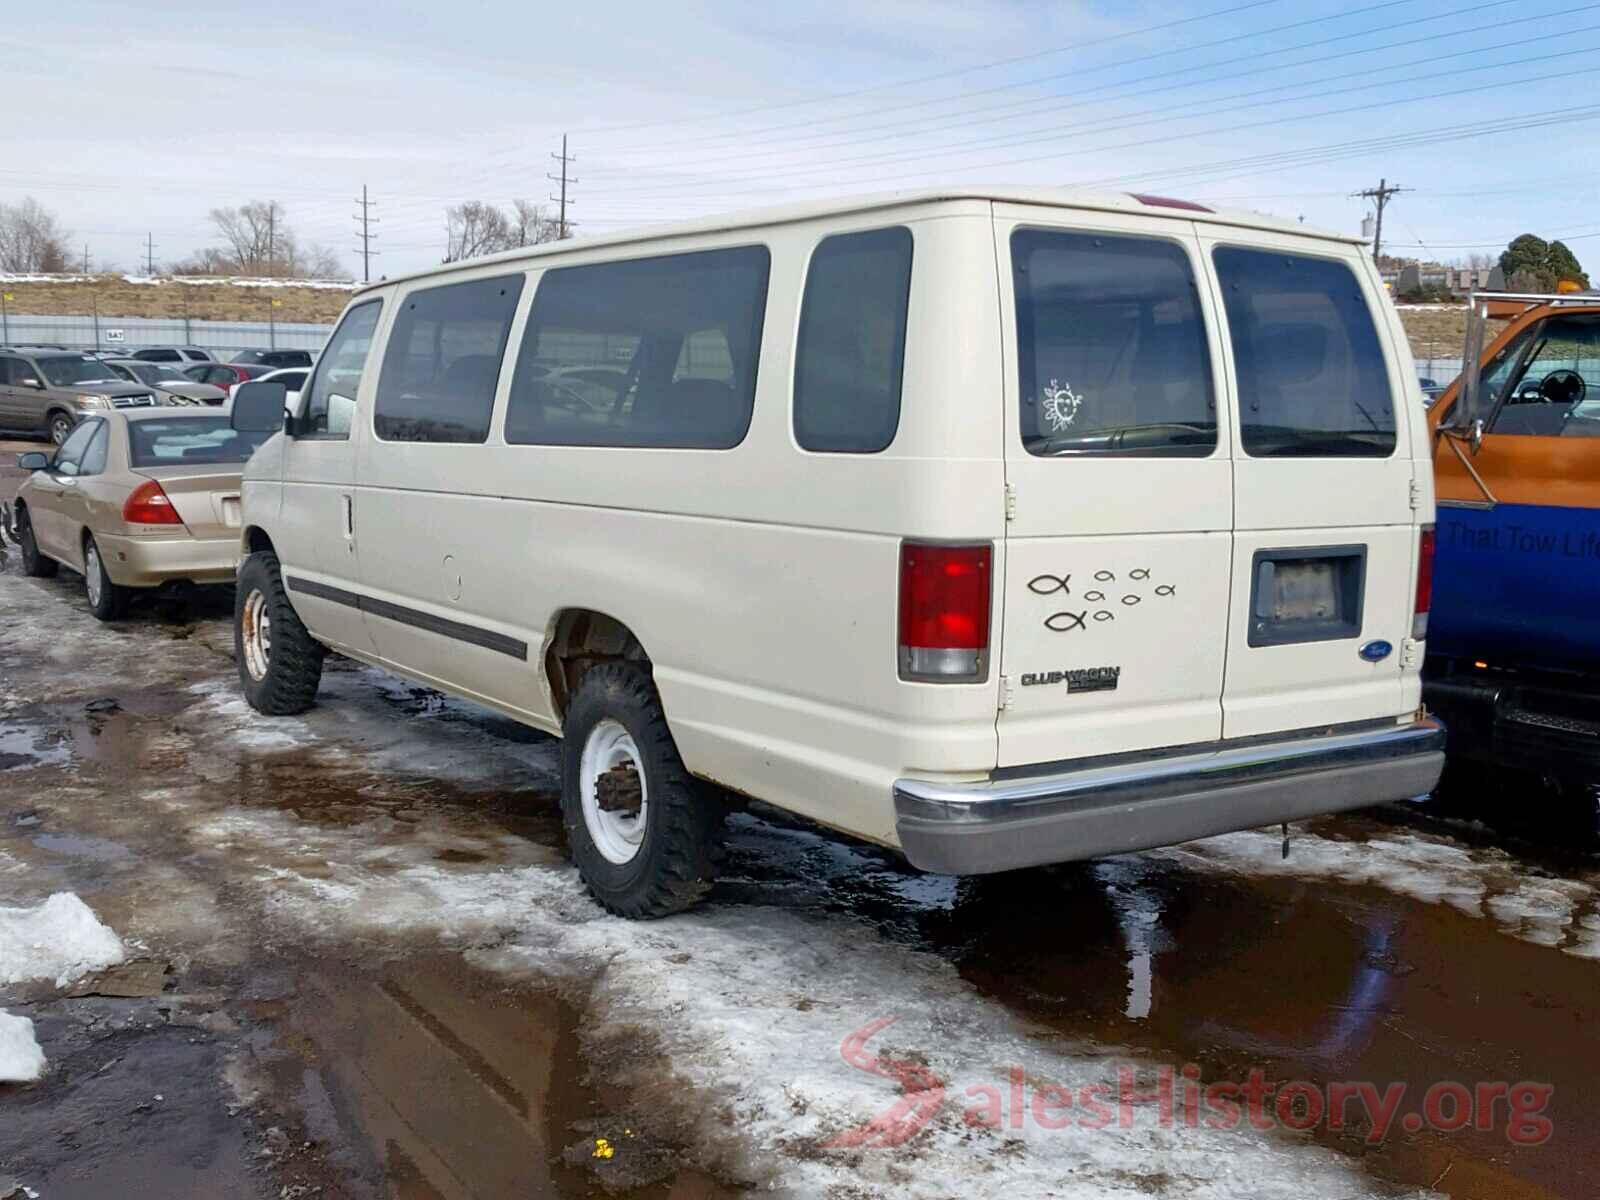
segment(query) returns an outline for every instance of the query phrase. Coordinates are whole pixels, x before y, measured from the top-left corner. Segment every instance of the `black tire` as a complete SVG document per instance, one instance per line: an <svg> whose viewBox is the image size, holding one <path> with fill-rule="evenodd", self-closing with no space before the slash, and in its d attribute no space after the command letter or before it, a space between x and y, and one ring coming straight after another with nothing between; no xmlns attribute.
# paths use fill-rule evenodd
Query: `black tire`
<svg viewBox="0 0 1600 1200"><path fill-rule="evenodd" d="M679 912L697 903L713 885L720 850L724 810L719 800L706 794L684 766L671 736L657 692L648 674L636 665L606 662L585 672L572 698L563 726L562 767L562 810L571 854L590 893L608 911L627 918L656 918ZM637 749L646 797L643 838L630 860L618 863L601 852L585 816L581 779L583 750L595 728L608 719L622 726Z"/></svg>
<svg viewBox="0 0 1600 1200"><path fill-rule="evenodd" d="M57 575L59 565L55 560L43 555L39 549L31 525L31 519L25 506L16 509L16 530L20 544L23 567L25 576L37 578L51 578Z"/></svg>
<svg viewBox="0 0 1600 1200"><path fill-rule="evenodd" d="M92 535L86 535L84 545L86 591L92 613L98 620L110 622L121 618L126 612L130 596L130 590L113 582L106 571L103 560Z"/></svg>
<svg viewBox="0 0 1600 1200"><path fill-rule="evenodd" d="M295 715L313 706L327 649L310 635L290 604L275 555L268 551L248 554L240 568L235 597L235 656L242 690L251 707L266 715ZM263 612L268 619L268 635L263 648L259 639L252 645L261 652L247 654L246 613L254 620ZM253 663L262 668L258 674Z"/></svg>
<svg viewBox="0 0 1600 1200"><path fill-rule="evenodd" d="M62 445L70 435L77 422L71 413L59 409L50 411L47 417L47 432L52 443L58 447Z"/></svg>

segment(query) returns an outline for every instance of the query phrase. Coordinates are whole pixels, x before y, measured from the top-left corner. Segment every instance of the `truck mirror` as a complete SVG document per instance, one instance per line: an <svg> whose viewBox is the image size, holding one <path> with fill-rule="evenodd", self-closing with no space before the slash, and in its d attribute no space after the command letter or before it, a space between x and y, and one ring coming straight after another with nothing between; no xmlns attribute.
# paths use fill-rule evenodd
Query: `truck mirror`
<svg viewBox="0 0 1600 1200"><path fill-rule="evenodd" d="M234 430L245 432L275 432L285 428L287 388L282 382L256 382L242 383L233 389L230 424Z"/></svg>
<svg viewBox="0 0 1600 1200"><path fill-rule="evenodd" d="M1450 426L1466 436L1475 454L1481 445L1485 422L1488 415L1482 387L1482 357L1488 313L1487 304L1474 295L1469 306L1464 345L1461 381L1453 411L1450 415Z"/></svg>

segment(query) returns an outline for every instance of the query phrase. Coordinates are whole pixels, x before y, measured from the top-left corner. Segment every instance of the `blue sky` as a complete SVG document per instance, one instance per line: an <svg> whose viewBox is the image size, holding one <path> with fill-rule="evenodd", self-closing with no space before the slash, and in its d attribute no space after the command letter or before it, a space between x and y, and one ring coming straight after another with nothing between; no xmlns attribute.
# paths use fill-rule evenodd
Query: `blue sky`
<svg viewBox="0 0 1600 1200"><path fill-rule="evenodd" d="M182 257L209 240L208 208L275 197L302 238L330 245L354 267L354 199L367 183L382 224L375 274L427 266L442 254L444 206L466 199L547 198L552 152L567 131L577 160L573 214L581 233L818 196L955 182L1082 184L1210 199L1355 231L1367 209L1348 195L1385 177L1411 188L1389 206L1385 240L1395 251L1448 259L1497 249L1519 232L1568 237L1580 258L1599 266L1600 4L1573 0L1398 0L1139 3L919 0L758 5L732 0L602 0L566 5L489 0L423 5L168 0L146 7L64 0L11 13L0 33L0 76L8 81L10 116L0 202L31 194L56 212L97 264L135 268L152 232L158 261Z"/></svg>

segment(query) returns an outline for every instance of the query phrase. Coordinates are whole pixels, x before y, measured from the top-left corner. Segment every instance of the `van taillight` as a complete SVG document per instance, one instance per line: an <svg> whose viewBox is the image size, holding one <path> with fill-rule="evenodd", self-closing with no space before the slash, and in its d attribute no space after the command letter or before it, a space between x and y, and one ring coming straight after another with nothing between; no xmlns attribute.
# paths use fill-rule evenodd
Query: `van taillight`
<svg viewBox="0 0 1600 1200"><path fill-rule="evenodd" d="M938 545L907 542L901 546L899 614L899 666L901 678L911 680L965 682L982 681L987 675L991 602L992 544Z"/></svg>
<svg viewBox="0 0 1600 1200"><path fill-rule="evenodd" d="M1435 528L1430 525L1422 527L1419 537L1419 553L1412 636L1416 640L1424 640L1427 636L1433 587L1433 577L1436 543Z"/></svg>
<svg viewBox="0 0 1600 1200"><path fill-rule="evenodd" d="M128 496L122 510L123 520L130 524L181 525L182 521L169 498L157 481L152 479L137 486Z"/></svg>

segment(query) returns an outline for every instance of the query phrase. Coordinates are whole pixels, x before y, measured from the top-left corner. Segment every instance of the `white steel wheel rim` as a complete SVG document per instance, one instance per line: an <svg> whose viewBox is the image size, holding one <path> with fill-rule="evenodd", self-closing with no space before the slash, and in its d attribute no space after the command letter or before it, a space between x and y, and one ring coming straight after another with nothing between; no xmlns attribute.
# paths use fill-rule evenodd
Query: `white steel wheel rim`
<svg viewBox="0 0 1600 1200"><path fill-rule="evenodd" d="M86 550L85 579L88 597L92 605L98 607L101 601L102 584L101 567L97 547L91 541Z"/></svg>
<svg viewBox="0 0 1600 1200"><path fill-rule="evenodd" d="M589 733L580 756L579 785L585 825L597 849L611 864L624 864L636 857L643 843L648 818L648 787L642 759L633 738L619 722L608 718L599 722ZM635 813L609 811L601 807L599 787L601 777L616 767L631 765L638 779L641 800Z"/></svg>
<svg viewBox="0 0 1600 1200"><path fill-rule="evenodd" d="M251 591L245 600L241 618L241 640L246 667L253 680L259 681L265 678L268 669L271 641L271 619L267 609L265 596L259 589Z"/></svg>

